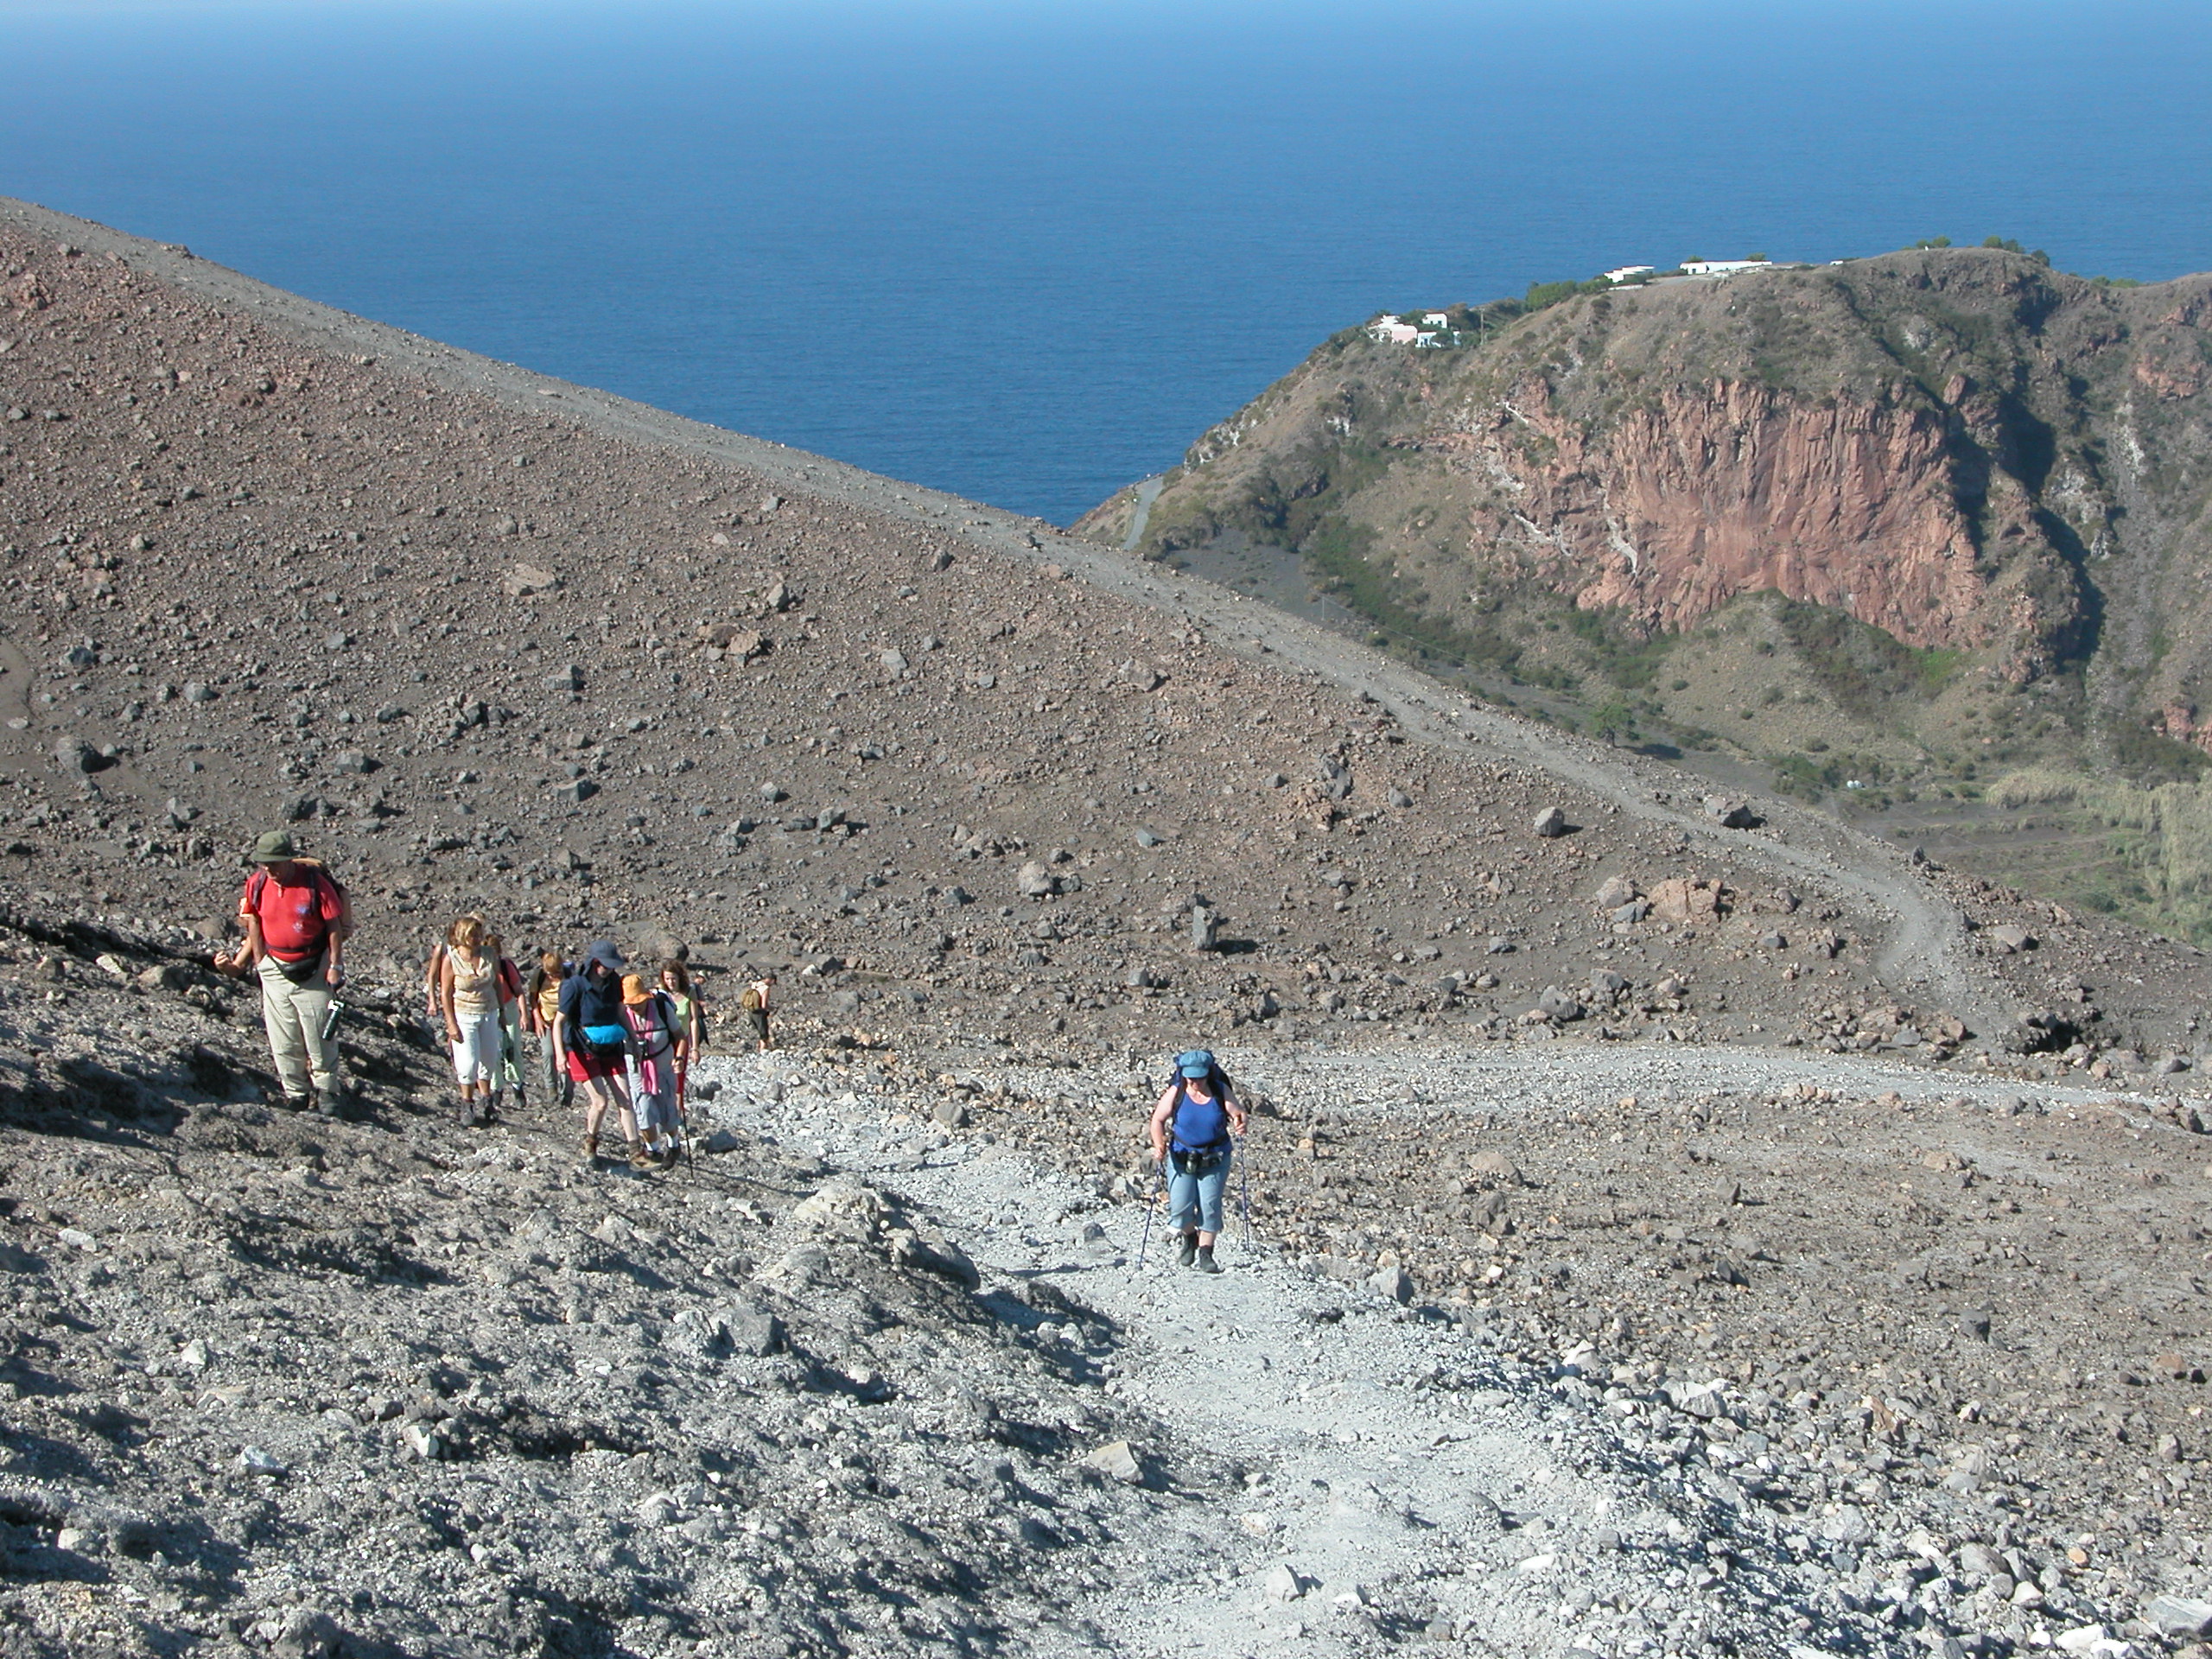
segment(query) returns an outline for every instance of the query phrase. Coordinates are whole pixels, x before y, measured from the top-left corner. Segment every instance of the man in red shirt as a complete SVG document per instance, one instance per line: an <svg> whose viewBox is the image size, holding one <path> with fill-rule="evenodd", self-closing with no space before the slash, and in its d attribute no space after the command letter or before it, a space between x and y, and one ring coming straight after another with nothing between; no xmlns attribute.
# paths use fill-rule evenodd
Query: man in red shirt
<svg viewBox="0 0 2212 1659"><path fill-rule="evenodd" d="M334 1045L325 1046L323 1033L332 996L343 981L342 944L352 928L343 890L320 862L300 858L289 833L275 830L259 836L251 856L256 869L245 886L238 912L246 938L238 956L242 965L257 966L263 989L264 1023L287 1108L335 1115L339 1104Z"/></svg>

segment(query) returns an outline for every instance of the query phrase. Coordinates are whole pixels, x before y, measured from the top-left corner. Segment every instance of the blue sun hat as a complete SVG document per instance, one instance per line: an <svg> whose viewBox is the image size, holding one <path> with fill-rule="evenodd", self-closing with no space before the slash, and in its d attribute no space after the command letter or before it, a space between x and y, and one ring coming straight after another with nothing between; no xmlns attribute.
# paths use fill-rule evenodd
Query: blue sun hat
<svg viewBox="0 0 2212 1659"><path fill-rule="evenodd" d="M1174 1063L1180 1076L1192 1079L1203 1079L1211 1076L1216 1068L1215 1055L1210 1051L1197 1049L1180 1053Z"/></svg>

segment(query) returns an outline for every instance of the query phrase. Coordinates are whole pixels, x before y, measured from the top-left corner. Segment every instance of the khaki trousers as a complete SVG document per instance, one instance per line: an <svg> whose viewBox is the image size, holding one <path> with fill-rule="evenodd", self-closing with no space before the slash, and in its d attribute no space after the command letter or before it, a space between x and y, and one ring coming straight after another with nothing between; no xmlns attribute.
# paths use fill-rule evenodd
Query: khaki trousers
<svg viewBox="0 0 2212 1659"><path fill-rule="evenodd" d="M327 1050L321 1035L331 998L330 988L319 974L303 986L289 980L272 959L264 958L257 967L263 991L263 1011L273 1061L288 1103L306 1104L311 1089L327 1100L335 1097L334 1045Z"/></svg>

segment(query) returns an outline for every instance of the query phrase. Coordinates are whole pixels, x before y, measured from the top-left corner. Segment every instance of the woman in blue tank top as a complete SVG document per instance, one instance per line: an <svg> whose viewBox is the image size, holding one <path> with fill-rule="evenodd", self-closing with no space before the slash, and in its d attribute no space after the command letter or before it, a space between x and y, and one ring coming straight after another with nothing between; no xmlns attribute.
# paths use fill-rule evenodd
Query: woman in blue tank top
<svg viewBox="0 0 2212 1659"><path fill-rule="evenodd" d="M1223 1203L1235 1136L1243 1133L1248 1118L1229 1078L1209 1051L1192 1050L1177 1057L1177 1077L1156 1103L1148 1129L1154 1159L1166 1171L1171 1226L1182 1233L1179 1262L1209 1274L1223 1271L1213 1256L1213 1244L1223 1226Z"/></svg>

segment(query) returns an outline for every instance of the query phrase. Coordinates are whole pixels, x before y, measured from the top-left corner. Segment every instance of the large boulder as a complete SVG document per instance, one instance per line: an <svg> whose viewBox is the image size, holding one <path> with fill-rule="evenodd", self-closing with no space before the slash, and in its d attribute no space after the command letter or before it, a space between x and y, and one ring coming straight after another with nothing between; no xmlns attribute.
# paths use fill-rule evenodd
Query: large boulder
<svg viewBox="0 0 2212 1659"><path fill-rule="evenodd" d="M1608 877L1594 894L1592 902L1599 909L1610 912L1615 911L1636 899L1640 895L1636 884L1630 877L1617 874Z"/></svg>
<svg viewBox="0 0 2212 1659"><path fill-rule="evenodd" d="M1676 877L1656 882L1649 896L1651 918L1684 925L1707 925L1716 922L1724 912L1726 894L1722 884L1717 880L1702 880Z"/></svg>

